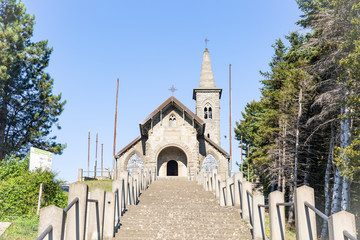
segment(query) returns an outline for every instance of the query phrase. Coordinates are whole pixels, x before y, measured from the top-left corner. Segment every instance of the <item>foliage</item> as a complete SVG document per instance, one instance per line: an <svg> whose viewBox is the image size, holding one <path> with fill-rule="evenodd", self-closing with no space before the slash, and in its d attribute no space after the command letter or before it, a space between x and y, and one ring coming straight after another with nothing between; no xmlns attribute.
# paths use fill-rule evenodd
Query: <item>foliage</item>
<svg viewBox="0 0 360 240"><path fill-rule="evenodd" d="M62 113L65 101L61 101L61 94L55 96L52 91L54 81L44 69L48 66L52 48L47 47L47 41L33 42L31 40L33 33L35 21L35 17L27 14L23 3L16 0L0 0L0 109L0 159L4 159L5 155L10 155L14 153L25 153L29 146L35 146L56 153L61 153L65 146L55 142L55 136L48 138L53 126L60 128L58 124L58 117Z"/></svg>
<svg viewBox="0 0 360 240"><path fill-rule="evenodd" d="M18 216L36 213L40 183L44 183L42 206L55 205L63 208L66 207L67 202L67 198L60 188L61 181L55 179L55 174L48 171L39 172L41 171L32 172L28 171L28 160L19 161L19 159L13 157L0 164L0 184L0 221L9 217Z"/></svg>
<svg viewBox="0 0 360 240"><path fill-rule="evenodd" d="M2 236L0 236L0 240L29 240L36 239L38 232L39 217L35 215L24 215L26 216L22 216L15 218L17 219L11 218L6 220L12 222L11 226L6 230Z"/></svg>
<svg viewBox="0 0 360 240"><path fill-rule="evenodd" d="M337 167L339 168L341 176L345 176L352 180L354 180L356 175L357 176L358 176L360 172L360 139L359 137L355 139L354 139L351 144L347 147L345 148L335 147L335 155L334 160ZM351 161L348 160L351 159Z"/></svg>

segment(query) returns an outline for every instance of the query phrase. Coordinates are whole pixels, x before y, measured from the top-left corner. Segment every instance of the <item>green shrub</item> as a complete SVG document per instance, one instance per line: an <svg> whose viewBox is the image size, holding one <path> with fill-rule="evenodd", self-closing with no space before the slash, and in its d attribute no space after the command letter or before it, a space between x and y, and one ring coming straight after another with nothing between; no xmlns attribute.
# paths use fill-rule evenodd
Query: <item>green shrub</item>
<svg viewBox="0 0 360 240"><path fill-rule="evenodd" d="M60 188L61 181L55 179L56 174L52 172L46 171L41 172L39 171L32 172L28 171L28 159L21 161L17 158L12 157L0 164L0 221L8 219L11 217L25 215L31 215L36 213L40 183L44 183L43 194L43 199L42 206L55 205L62 208L66 207L67 201L67 196Z"/></svg>

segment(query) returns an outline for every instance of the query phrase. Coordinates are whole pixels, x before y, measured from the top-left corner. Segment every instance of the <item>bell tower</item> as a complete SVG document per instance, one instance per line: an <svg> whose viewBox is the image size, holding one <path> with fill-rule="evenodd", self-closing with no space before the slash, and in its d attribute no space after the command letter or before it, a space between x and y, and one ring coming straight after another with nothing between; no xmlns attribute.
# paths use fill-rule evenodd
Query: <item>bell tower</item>
<svg viewBox="0 0 360 240"><path fill-rule="evenodd" d="M220 101L222 90L221 88L216 88L215 82L210 61L209 52L207 48L205 48L202 65L200 79L199 88L194 88L193 93L193 98L196 102L196 115L200 117L206 123L205 130L204 134L214 142L220 146Z"/></svg>

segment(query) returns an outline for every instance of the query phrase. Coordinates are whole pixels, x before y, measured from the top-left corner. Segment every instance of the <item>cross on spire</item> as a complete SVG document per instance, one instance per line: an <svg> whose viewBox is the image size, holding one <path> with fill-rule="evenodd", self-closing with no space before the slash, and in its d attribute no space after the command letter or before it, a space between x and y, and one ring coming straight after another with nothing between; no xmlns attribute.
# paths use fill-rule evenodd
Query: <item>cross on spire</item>
<svg viewBox="0 0 360 240"><path fill-rule="evenodd" d="M172 87L169 89L168 90L172 92L172 96L174 96L174 92L178 90L178 89L175 88L173 84Z"/></svg>
<svg viewBox="0 0 360 240"><path fill-rule="evenodd" d="M205 47L207 50L207 44L210 40L206 38L205 38L204 42L205 40Z"/></svg>

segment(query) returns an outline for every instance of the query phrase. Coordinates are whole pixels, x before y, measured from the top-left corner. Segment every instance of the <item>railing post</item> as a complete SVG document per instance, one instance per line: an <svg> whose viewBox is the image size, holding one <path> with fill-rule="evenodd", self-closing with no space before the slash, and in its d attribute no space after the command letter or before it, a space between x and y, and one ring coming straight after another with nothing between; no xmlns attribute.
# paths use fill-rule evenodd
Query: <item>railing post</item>
<svg viewBox="0 0 360 240"><path fill-rule="evenodd" d="M259 204L264 206L264 197L261 193L257 193L253 195L252 204L252 209L253 217L252 215L253 225L253 239L257 240L260 239L265 240L265 214L265 210L262 206L260 209Z"/></svg>
<svg viewBox="0 0 360 240"><path fill-rule="evenodd" d="M88 201L88 207L89 211L88 219L87 240L95 240L102 239L103 233L104 212L105 200L105 191L102 189L97 188L90 192L89 194L91 199L97 201L97 203Z"/></svg>
<svg viewBox="0 0 360 240"><path fill-rule="evenodd" d="M225 194L226 188L226 182L224 181L220 181L220 192L219 196L220 206L226 206L227 199L226 198L226 192Z"/></svg>
<svg viewBox="0 0 360 240"><path fill-rule="evenodd" d="M221 176L219 175L217 175L216 178L215 193L216 199L220 200L220 190Z"/></svg>
<svg viewBox="0 0 360 240"><path fill-rule="evenodd" d="M128 200L128 205L134 205L134 201L133 188L133 176L129 175L131 176L128 176L128 180L127 187L128 197L127 202Z"/></svg>
<svg viewBox="0 0 360 240"><path fill-rule="evenodd" d="M241 181L242 181L243 175L242 173L238 172L236 173L235 173L233 177L234 179L234 205L236 208L240 208L240 194L238 184L239 179Z"/></svg>
<svg viewBox="0 0 360 240"><path fill-rule="evenodd" d="M78 170L78 182L84 181L83 180L83 170L84 169L80 168Z"/></svg>
<svg viewBox="0 0 360 240"><path fill-rule="evenodd" d="M63 209L53 205L40 209L40 217L38 231L38 236L40 236L46 229L49 225L52 225L53 229L53 239L59 240L62 239L62 229L64 217L64 213Z"/></svg>
<svg viewBox="0 0 360 240"><path fill-rule="evenodd" d="M232 186L234 182L233 183L233 178L230 178L230 177L226 179L226 206L233 206L233 201L234 203L233 196Z"/></svg>
<svg viewBox="0 0 360 240"><path fill-rule="evenodd" d="M344 211L340 211L340 212L334 214L330 216L328 220L329 234L329 240L344 240L344 233L342 232L346 231L350 234L356 238L356 231L355 216L352 214L348 212Z"/></svg>
<svg viewBox="0 0 360 240"><path fill-rule="evenodd" d="M115 211L116 207L115 202L115 193L111 192L106 192L105 198L104 215L103 237L104 240L112 240L115 235L114 226L115 228Z"/></svg>
<svg viewBox="0 0 360 240"><path fill-rule="evenodd" d="M112 183L112 192L117 195L114 201L114 213L115 215L114 220L116 225L120 223L120 217L122 210L121 200L122 194L122 181L120 180L114 180Z"/></svg>
<svg viewBox="0 0 360 240"><path fill-rule="evenodd" d="M245 220L249 220L250 218L250 216L249 211L252 209L250 208L249 207L250 203L248 201L247 191L250 191L248 192L252 193L252 183L247 181L243 181L242 184L241 188L241 192L242 206L241 204L242 210L242 218Z"/></svg>
<svg viewBox="0 0 360 240"><path fill-rule="evenodd" d="M124 193L121 193L125 195L125 205L128 205L129 203L129 193L128 189L129 190L128 186L129 180L129 175L127 171L122 171L124 172L120 172L119 180L124 181L124 189L125 189ZM121 199L123 199L122 197Z"/></svg>
<svg viewBox="0 0 360 240"><path fill-rule="evenodd" d="M305 202L307 202L313 206L315 206L314 189L310 187L306 186L302 186L295 190L295 203L294 201L295 207L296 239L299 240L317 240L316 217L315 212L311 210L306 211ZM309 215L309 220L307 217L307 212Z"/></svg>
<svg viewBox="0 0 360 240"><path fill-rule="evenodd" d="M78 210L78 216L76 211L76 207L71 208L67 213L66 226L66 239L69 240L75 239L77 240L76 235L76 230L78 226L80 239L85 239L86 222L88 193L88 185L81 183L73 183L69 185L68 203L70 204L74 198L79 197Z"/></svg>
<svg viewBox="0 0 360 240"><path fill-rule="evenodd" d="M276 203L283 203L284 201L284 193L283 193L279 191L274 191L269 194L269 209L270 231L270 239L273 240L285 240L285 217L284 206L281 206L277 207Z"/></svg>
<svg viewBox="0 0 360 240"><path fill-rule="evenodd" d="M215 168L211 170L213 171L211 173L212 179L212 184L211 182L212 186L212 191L215 195L216 187L216 183L217 169Z"/></svg>

